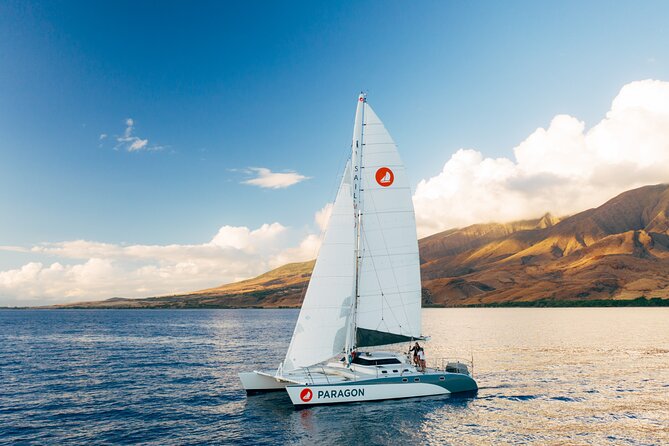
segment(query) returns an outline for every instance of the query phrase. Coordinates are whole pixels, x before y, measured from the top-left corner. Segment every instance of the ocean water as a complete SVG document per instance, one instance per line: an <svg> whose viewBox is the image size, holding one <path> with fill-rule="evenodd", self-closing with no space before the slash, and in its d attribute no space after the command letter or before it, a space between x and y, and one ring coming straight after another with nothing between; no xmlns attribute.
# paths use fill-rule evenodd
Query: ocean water
<svg viewBox="0 0 669 446"><path fill-rule="evenodd" d="M481 388L474 398L438 397L318 407L295 411L284 392L246 397L236 376L239 371L276 367L285 353L298 312L292 310L0 310L0 444L440 444L607 444L654 445L669 444L669 308L495 309L424 309L423 328L433 339L425 345L428 358L474 355L474 374Z"/></svg>

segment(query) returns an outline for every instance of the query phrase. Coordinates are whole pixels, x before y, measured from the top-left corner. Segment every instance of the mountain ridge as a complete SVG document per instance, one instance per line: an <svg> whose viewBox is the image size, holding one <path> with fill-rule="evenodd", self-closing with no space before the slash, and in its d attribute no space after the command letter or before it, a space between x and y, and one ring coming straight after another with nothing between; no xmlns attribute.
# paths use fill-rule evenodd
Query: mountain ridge
<svg viewBox="0 0 669 446"><path fill-rule="evenodd" d="M506 223L484 223L434 234L419 240L424 305L443 306L518 305L581 303L601 301L628 301L642 297L669 299L669 184L657 184L623 192L600 206L563 218L547 214L538 218ZM306 262L287 264L251 279L185 294L138 299L115 298L104 301L59 305L58 308L182 308L205 307L237 308L258 307L268 308L299 307L315 260Z"/></svg>

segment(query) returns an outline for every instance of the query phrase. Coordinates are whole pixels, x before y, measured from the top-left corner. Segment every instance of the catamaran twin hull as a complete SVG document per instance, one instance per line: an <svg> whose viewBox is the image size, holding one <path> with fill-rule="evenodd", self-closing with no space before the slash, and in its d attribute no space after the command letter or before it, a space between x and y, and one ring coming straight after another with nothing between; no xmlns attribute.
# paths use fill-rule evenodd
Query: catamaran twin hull
<svg viewBox="0 0 669 446"><path fill-rule="evenodd" d="M241 373L240 378L247 393L252 394L285 389L294 405L301 406L395 399L437 395L455 394L478 391L476 383L470 374L470 367L460 360L442 361L442 368L427 368L423 371L412 365L410 359L396 353L375 351L376 352L358 352L349 363L345 358L311 367L294 370L284 374L280 370L275 374L257 371L249 373Z"/></svg>
<svg viewBox="0 0 669 446"><path fill-rule="evenodd" d="M240 375L248 393L253 394L275 390L281 390L285 388L293 404L297 407L303 407L317 405L398 399L427 396L472 393L478 389L475 381L467 374L432 371L408 375L350 381L328 384L299 384L266 374L247 373ZM265 387L252 389L254 379L256 385Z"/></svg>

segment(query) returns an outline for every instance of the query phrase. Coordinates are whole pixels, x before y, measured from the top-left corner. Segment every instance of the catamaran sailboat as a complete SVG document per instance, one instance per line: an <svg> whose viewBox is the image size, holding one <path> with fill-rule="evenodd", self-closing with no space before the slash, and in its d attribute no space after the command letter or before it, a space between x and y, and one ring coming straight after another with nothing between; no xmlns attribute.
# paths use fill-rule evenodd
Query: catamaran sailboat
<svg viewBox="0 0 669 446"><path fill-rule="evenodd" d="M416 227L409 183L396 146L383 124L367 102L366 94L358 96L351 155L346 166L323 240L286 356L276 371L256 371L239 374L243 387L249 394L285 388L295 406L393 399L476 391L477 385L465 361L443 361L433 368L416 367L408 356L390 351L369 350L374 347L425 340L421 333L421 281Z"/></svg>

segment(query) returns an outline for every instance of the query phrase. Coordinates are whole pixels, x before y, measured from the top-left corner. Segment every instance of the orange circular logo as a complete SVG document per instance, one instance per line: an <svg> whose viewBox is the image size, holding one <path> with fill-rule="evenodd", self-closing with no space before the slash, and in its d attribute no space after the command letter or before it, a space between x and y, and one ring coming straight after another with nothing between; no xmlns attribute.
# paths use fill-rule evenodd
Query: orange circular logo
<svg viewBox="0 0 669 446"><path fill-rule="evenodd" d="M313 395L313 393L310 388L306 388L302 390L300 394L300 397L303 402L308 402L312 399Z"/></svg>
<svg viewBox="0 0 669 446"><path fill-rule="evenodd" d="M394 181L394 174L390 168L384 167L380 167L376 172L375 177L378 184L383 187L387 187L391 185Z"/></svg>

